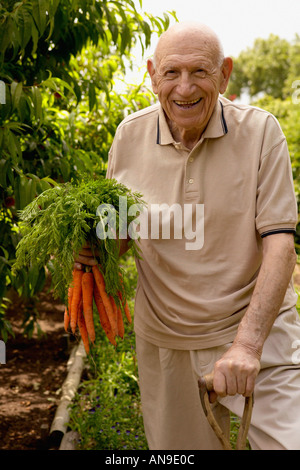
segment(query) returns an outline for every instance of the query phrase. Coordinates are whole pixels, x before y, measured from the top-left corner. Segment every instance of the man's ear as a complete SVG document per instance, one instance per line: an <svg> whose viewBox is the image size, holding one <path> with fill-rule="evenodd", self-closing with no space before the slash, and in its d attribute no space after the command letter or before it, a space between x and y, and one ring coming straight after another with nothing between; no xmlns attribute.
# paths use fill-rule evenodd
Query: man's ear
<svg viewBox="0 0 300 470"><path fill-rule="evenodd" d="M156 75L156 71L155 66L152 59L148 59L147 62L147 68L149 75L151 79L152 87L154 93L157 94L157 86Z"/></svg>
<svg viewBox="0 0 300 470"><path fill-rule="evenodd" d="M224 94L227 88L228 84L233 68L233 61L230 57L226 57L223 62L222 69L222 76L220 86L220 93L223 94Z"/></svg>

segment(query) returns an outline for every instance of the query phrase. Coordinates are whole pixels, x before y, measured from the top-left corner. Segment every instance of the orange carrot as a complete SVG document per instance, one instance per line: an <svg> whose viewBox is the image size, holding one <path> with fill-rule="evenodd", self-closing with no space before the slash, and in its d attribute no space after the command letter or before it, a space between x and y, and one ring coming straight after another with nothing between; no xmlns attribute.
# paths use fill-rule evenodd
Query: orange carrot
<svg viewBox="0 0 300 470"><path fill-rule="evenodd" d="M114 337L117 333L117 319L113 310L113 308L109 297L106 292L104 279L102 274L100 271L98 266L93 266L92 269L94 276L95 282L97 286L103 302L105 309L111 325L112 330Z"/></svg>
<svg viewBox="0 0 300 470"><path fill-rule="evenodd" d="M112 331L111 325L106 311L101 297L100 293L96 284L94 284L94 300L98 311L100 323L109 341L115 346L116 344L115 337Z"/></svg>
<svg viewBox="0 0 300 470"><path fill-rule="evenodd" d="M132 323L132 320L128 304L127 300L126 299L123 303L122 294L119 290L118 295L120 300L121 300L124 310L124 312L128 322L131 323Z"/></svg>
<svg viewBox="0 0 300 470"><path fill-rule="evenodd" d="M70 321L69 313L68 311L68 307L65 307L64 314L64 330L65 330L67 334L68 332L68 328Z"/></svg>
<svg viewBox="0 0 300 470"><path fill-rule="evenodd" d="M120 307L117 307L117 316L118 330L118 334L123 340L125 331L123 319L122 312Z"/></svg>
<svg viewBox="0 0 300 470"><path fill-rule="evenodd" d="M68 304L65 309L64 316L64 328L67 333L70 321L70 315L72 296L73 292L73 288L71 285L68 290Z"/></svg>
<svg viewBox="0 0 300 470"><path fill-rule="evenodd" d="M118 306L117 305L113 296L110 296L111 303L113 308L114 314L117 320L117 333L119 337L124 338L124 326L121 308Z"/></svg>
<svg viewBox="0 0 300 470"><path fill-rule="evenodd" d="M124 309L126 317L129 323L132 323L132 320L129 307L127 301L125 301L125 304Z"/></svg>
<svg viewBox="0 0 300 470"><path fill-rule="evenodd" d="M73 292L71 305L71 309L70 322L71 330L74 334L76 329L78 316L78 310L80 302L82 298L82 281L83 271L74 269L73 272Z"/></svg>
<svg viewBox="0 0 300 470"><path fill-rule="evenodd" d="M90 350L89 340L88 333L87 329L83 312L82 302L81 300L78 310L78 326L79 330L85 349L86 353L88 354Z"/></svg>
<svg viewBox="0 0 300 470"><path fill-rule="evenodd" d="M118 310L117 306L114 299L112 295L109 296L109 297L111 305L113 310L114 320L116 324L116 335L120 336L119 327L121 324L119 325Z"/></svg>
<svg viewBox="0 0 300 470"><path fill-rule="evenodd" d="M95 332L93 316L93 297L94 281L94 277L92 272L84 272L82 278L82 290L83 310L84 318L90 341L94 343L96 337Z"/></svg>
<svg viewBox="0 0 300 470"><path fill-rule="evenodd" d="M126 317L128 322L131 323L132 323L132 320L128 304L126 297L123 301L123 296L120 290L118 293L118 295L121 301L124 311ZM121 271L119 274L120 278L120 281L123 287L123 279Z"/></svg>

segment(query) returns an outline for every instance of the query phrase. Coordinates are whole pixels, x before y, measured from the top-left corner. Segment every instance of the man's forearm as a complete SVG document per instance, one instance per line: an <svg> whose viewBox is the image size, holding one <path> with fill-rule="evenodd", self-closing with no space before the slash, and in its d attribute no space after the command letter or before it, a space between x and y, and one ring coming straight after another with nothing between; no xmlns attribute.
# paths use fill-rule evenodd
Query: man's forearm
<svg viewBox="0 0 300 470"><path fill-rule="evenodd" d="M245 315L240 324L234 345L239 345L248 349L254 353L260 358L264 343L269 333L281 307L284 297L296 263L296 256L293 236L289 234L278 234L271 235L263 239L263 260L251 301Z"/></svg>

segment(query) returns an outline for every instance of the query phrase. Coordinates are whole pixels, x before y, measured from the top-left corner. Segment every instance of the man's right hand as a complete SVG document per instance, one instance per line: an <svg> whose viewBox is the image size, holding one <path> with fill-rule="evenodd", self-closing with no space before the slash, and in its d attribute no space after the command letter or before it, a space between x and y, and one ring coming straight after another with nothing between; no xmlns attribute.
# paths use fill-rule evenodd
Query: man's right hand
<svg viewBox="0 0 300 470"><path fill-rule="evenodd" d="M95 258L98 254L97 250L92 251L90 246L87 242L81 249L79 253L75 259L74 260L74 268L77 269L81 270L83 268L82 265L93 266L98 264L97 260ZM120 240L119 243L119 256L122 256L128 249L128 245L129 239L127 240Z"/></svg>
<svg viewBox="0 0 300 470"><path fill-rule="evenodd" d="M93 253L91 249L89 244L87 242L82 248L77 256L74 260L74 268L80 270L82 269L82 265L93 266L98 264L97 259L96 261L95 256L97 256L97 250Z"/></svg>

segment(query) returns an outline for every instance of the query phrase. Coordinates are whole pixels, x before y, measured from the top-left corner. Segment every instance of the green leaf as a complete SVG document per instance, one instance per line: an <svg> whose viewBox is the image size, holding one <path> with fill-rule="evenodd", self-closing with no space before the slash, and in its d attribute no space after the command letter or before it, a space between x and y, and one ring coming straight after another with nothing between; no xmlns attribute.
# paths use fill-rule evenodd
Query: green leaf
<svg viewBox="0 0 300 470"><path fill-rule="evenodd" d="M123 26L122 30L121 39L121 52L122 54L125 52L126 48L130 46L131 40L131 32L127 24L125 23Z"/></svg>
<svg viewBox="0 0 300 470"><path fill-rule="evenodd" d="M46 27L47 22L47 18L46 11L49 10L49 5L47 1L45 0L33 0L32 5L32 9L33 17L34 19L40 35L41 37L44 32Z"/></svg>
<svg viewBox="0 0 300 470"><path fill-rule="evenodd" d="M2 250L4 254L4 255L6 262L9 258L9 254L8 250L7 250L2 246L0 246L0 250Z"/></svg>
<svg viewBox="0 0 300 470"><path fill-rule="evenodd" d="M48 36L46 40L48 42L51 37L54 29L55 23L55 14L57 10L60 0L50 0L49 7L49 15L50 19L49 26L50 24L49 32Z"/></svg>
<svg viewBox="0 0 300 470"><path fill-rule="evenodd" d="M20 159L22 154L19 139L14 133L10 131L10 130L7 125L4 130L7 149L12 159L17 163Z"/></svg>
<svg viewBox="0 0 300 470"><path fill-rule="evenodd" d="M17 9L16 14L16 22L18 26L19 40L20 48L24 51L31 37L33 21L32 17L30 13L26 7L26 4L22 7Z"/></svg>
<svg viewBox="0 0 300 470"><path fill-rule="evenodd" d="M39 32L35 24L33 22L32 24L31 36L33 44L33 45L31 53L33 57L35 55L38 47Z"/></svg>
<svg viewBox="0 0 300 470"><path fill-rule="evenodd" d="M0 127L0 151L3 147L4 133L4 129Z"/></svg>
<svg viewBox="0 0 300 470"><path fill-rule="evenodd" d="M35 198L36 192L36 182L32 178L28 178L24 175L20 175L16 177L14 186L15 200L17 210L21 210L25 207Z"/></svg>
<svg viewBox="0 0 300 470"><path fill-rule="evenodd" d="M15 33L15 26L13 21L11 15L8 14L5 18L1 25L0 32L1 30L0 37L0 51L2 55L2 60L3 60L6 50L10 47L11 47L13 41L13 37Z"/></svg>
<svg viewBox="0 0 300 470"><path fill-rule="evenodd" d="M1 187L6 188L7 186L7 172L10 166L10 164L9 160L3 159L1 159L0 162L0 186L3 186Z"/></svg>
<svg viewBox="0 0 300 470"><path fill-rule="evenodd" d="M89 111L91 112L94 107L96 103L96 96L95 87L93 83L91 81L89 84Z"/></svg>
<svg viewBox="0 0 300 470"><path fill-rule="evenodd" d="M51 74L50 77L42 82L41 85L43 88L47 87L58 93L64 98L66 99L66 97L61 89L65 88L72 93L73 96L75 96L75 93L73 88L65 81L57 77L51 77Z"/></svg>
<svg viewBox="0 0 300 470"><path fill-rule="evenodd" d="M11 85L12 104L14 110L18 108L20 99L22 94L23 86L22 82L19 82L13 81Z"/></svg>
<svg viewBox="0 0 300 470"><path fill-rule="evenodd" d="M43 112L42 111L42 96L39 87L33 86L32 89L32 100L34 108L34 114L37 121L39 121L39 125L43 124L42 123Z"/></svg>

